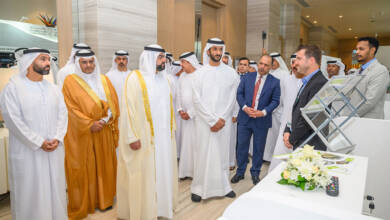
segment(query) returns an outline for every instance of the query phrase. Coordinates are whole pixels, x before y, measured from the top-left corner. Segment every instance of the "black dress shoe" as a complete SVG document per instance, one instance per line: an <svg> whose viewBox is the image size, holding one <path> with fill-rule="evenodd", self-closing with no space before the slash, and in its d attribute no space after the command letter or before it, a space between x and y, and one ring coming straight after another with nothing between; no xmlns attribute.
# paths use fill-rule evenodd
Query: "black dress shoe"
<svg viewBox="0 0 390 220"><path fill-rule="evenodd" d="M114 207L112 206L107 207L106 209L102 210L100 210L104 212L110 210Z"/></svg>
<svg viewBox="0 0 390 220"><path fill-rule="evenodd" d="M229 192L229 193L224 196L230 198L235 198L236 196L236 195L234 191L233 191Z"/></svg>
<svg viewBox="0 0 390 220"><path fill-rule="evenodd" d="M201 197L197 195L192 193L191 196L191 200L194 202L200 202L201 201Z"/></svg>
<svg viewBox="0 0 390 220"><path fill-rule="evenodd" d="M252 176L252 181L254 185L255 185L260 182L260 180L258 176Z"/></svg>
<svg viewBox="0 0 390 220"><path fill-rule="evenodd" d="M236 174L235 174L231 180L231 183L236 184L234 183L238 183L240 180L244 179L244 176L243 176Z"/></svg>

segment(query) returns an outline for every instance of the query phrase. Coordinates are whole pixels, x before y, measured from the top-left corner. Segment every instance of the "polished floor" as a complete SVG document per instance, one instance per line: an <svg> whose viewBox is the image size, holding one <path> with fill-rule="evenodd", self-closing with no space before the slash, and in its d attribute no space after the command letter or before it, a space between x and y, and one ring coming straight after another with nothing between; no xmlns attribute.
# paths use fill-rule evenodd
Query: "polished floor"
<svg viewBox="0 0 390 220"><path fill-rule="evenodd" d="M175 212L174 216L174 220L214 220L221 216L223 212L228 205L234 201L234 199L226 198L217 198L205 200L200 203L193 203L190 198L191 193L190 188L191 184L191 180L186 180L184 181L180 181L179 186L179 204ZM250 175L249 170L250 166L249 166L246 174L245 179L236 184L232 184L233 190L236 192L237 196L236 198L242 194L250 190L253 186ZM3 194L0 198L0 220L12 220L11 216L9 196ZM85 219L90 220L112 220L117 219L116 210L115 204L113 209L105 212L96 211L96 213L90 215ZM266 174L268 169L269 163L264 163L262 167L260 178L262 179ZM230 175L233 176L236 171L232 171Z"/></svg>

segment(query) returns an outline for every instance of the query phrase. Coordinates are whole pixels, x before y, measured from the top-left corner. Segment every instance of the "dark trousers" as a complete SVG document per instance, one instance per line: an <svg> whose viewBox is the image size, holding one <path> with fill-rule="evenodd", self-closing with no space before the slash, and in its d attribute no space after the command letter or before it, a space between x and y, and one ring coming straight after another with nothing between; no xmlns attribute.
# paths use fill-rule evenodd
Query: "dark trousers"
<svg viewBox="0 0 390 220"><path fill-rule="evenodd" d="M237 131L238 131L237 140L237 150L236 154L237 164L238 168L236 173L241 176L244 176L248 162L248 157L250 141L252 134L253 136L253 147L252 166L250 170L252 176L259 176L263 160L263 156L266 140L268 129L264 128L262 129L258 129L253 121L249 121L246 125L238 124Z"/></svg>

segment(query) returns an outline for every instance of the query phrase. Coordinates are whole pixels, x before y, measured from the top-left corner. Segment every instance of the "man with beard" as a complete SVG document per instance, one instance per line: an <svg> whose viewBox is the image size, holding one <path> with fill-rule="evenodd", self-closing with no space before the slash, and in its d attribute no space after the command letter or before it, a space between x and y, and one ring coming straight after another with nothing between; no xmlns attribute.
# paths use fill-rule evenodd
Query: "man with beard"
<svg viewBox="0 0 390 220"><path fill-rule="evenodd" d="M266 146L265 145L263 160L270 162L272 158L276 144L277 139L279 135L279 130L281 122L281 116L284 108L283 103L284 96L282 95L280 98L280 103L276 109L272 113L272 127L269 129L267 137ZM272 65L272 69L269 73L280 80L280 88L282 93L284 89L284 84L285 78L289 76L289 71L286 64L280 54L276 52L270 54L273 60Z"/></svg>
<svg viewBox="0 0 390 220"><path fill-rule="evenodd" d="M375 56L379 47L379 43L376 38L368 37L363 37L358 39L358 42L356 47L357 51L357 55L358 62L362 65L360 69L358 74L365 75L362 81L358 84L358 88L363 94L366 97L367 101L358 109L357 113L359 117L380 119L384 119L384 105L386 93L387 89L389 85L389 72L385 66L379 63ZM360 101L360 96L355 92L351 97L351 103L356 106Z"/></svg>
<svg viewBox="0 0 390 220"><path fill-rule="evenodd" d="M226 51L224 54L224 56L222 58L222 62L227 65L233 68L233 61L231 57L229 52Z"/></svg>
<svg viewBox="0 0 390 220"><path fill-rule="evenodd" d="M272 125L272 113L279 104L280 96L280 83L277 78L269 74L272 66L272 58L268 55L264 55L259 59L258 72L247 73L240 82L237 92L237 101L240 107L240 110L238 116L237 161L238 167L235 175L231 180L232 183L237 183L244 178L244 176L248 162L248 155L250 140L253 134L253 155L252 166L250 170L253 184L256 185L260 180L259 178L261 166L263 161L263 156L268 130Z"/></svg>
<svg viewBox="0 0 390 220"><path fill-rule="evenodd" d="M121 102L122 90L125 81L130 72L129 68L128 67L129 60L129 56L128 52L123 50L118 50L120 51L116 51L113 57L112 66L110 70L106 75L109 78L115 89L118 97L119 103Z"/></svg>
<svg viewBox="0 0 390 220"><path fill-rule="evenodd" d="M284 133L284 140L286 147L294 149L298 147L314 132L313 130L303 117L301 113L301 108L303 108L323 86L327 81L327 80L320 70L321 56L321 51L316 45L301 45L296 52L296 58L295 65L297 69L296 76L302 81L302 85L299 90L293 105L291 125L286 125ZM314 149L319 150L326 150L326 146L316 134L307 144L314 146Z"/></svg>
<svg viewBox="0 0 390 220"><path fill-rule="evenodd" d="M43 75L49 74L51 57L48 50L36 48L23 50L23 55L18 61L19 73L11 78L9 82L2 91L0 102L2 115L9 131L9 147L8 162L12 219L32 219L63 220L67 219L65 174L64 169L64 150L63 139L66 133L67 125L67 112L63 97L58 87L43 79Z"/></svg>
<svg viewBox="0 0 390 220"><path fill-rule="evenodd" d="M75 43L72 48L71 53L66 64L57 72L57 80L56 80L58 87L59 85L60 90L62 90L63 84L66 77L71 74L75 73L75 67L76 69L75 60L75 55L78 50L87 49L91 49L87 44L83 43Z"/></svg>
<svg viewBox="0 0 390 220"><path fill-rule="evenodd" d="M173 219L173 211L177 202L178 185L177 170L177 160L175 138L175 122L171 91L165 71L166 60L165 50L158 45L145 46L139 60L139 70L134 70L127 79L125 83L121 108L122 115L120 119L120 131L117 185L118 218L137 220L144 219L155 219L159 217Z"/></svg>
<svg viewBox="0 0 390 220"><path fill-rule="evenodd" d="M328 77L329 79L333 77L334 76L345 75L344 68L345 70L345 66L340 59L332 59L327 61L327 69Z"/></svg>
<svg viewBox="0 0 390 220"><path fill-rule="evenodd" d="M193 84L193 96L196 118L195 118L197 154L195 160L193 181L191 187L191 198L193 202L199 202L203 199L220 196L226 196L232 198L236 196L229 183L229 147L231 131L233 110L236 103L236 90L239 83L239 78L236 72L230 67L220 62L225 49L224 41L217 38L212 38L208 40L203 53L203 60L204 66L197 71Z"/></svg>
<svg viewBox="0 0 390 220"><path fill-rule="evenodd" d="M193 103L192 98L192 85L197 69L202 68L193 52L186 52L179 57L183 71L178 81L177 88L177 110L180 118L176 118L176 120L181 120L181 147L179 167L179 177L181 180L185 179L189 177L193 178L194 158L196 148L195 141L195 128L194 123L195 115Z"/></svg>
<svg viewBox="0 0 390 220"><path fill-rule="evenodd" d="M76 53L75 65L76 63L76 69L74 74L68 75L65 79L62 91L68 111L69 123L67 133L64 140L65 144L65 164L67 181L68 199L68 215L70 219L81 219L86 217L90 213L94 213L96 208L103 210L110 209L113 204L116 191L116 171L117 163L115 149L118 145L118 137L119 133L118 128L119 106L115 89L108 78L100 73L100 69L98 61L92 50L81 50Z"/></svg>
<svg viewBox="0 0 390 220"><path fill-rule="evenodd" d="M290 58L291 70L289 76L285 77L281 84L281 96L281 100L283 107L283 111L280 120L280 124L278 132L278 135L273 155L278 155L290 153L292 152L292 149L286 147L283 140L283 136L284 130L287 124L291 124L291 120L292 108L301 82L296 76L297 69L295 65L296 57L294 53ZM269 172L278 165L282 161L274 157L273 156L268 170Z"/></svg>

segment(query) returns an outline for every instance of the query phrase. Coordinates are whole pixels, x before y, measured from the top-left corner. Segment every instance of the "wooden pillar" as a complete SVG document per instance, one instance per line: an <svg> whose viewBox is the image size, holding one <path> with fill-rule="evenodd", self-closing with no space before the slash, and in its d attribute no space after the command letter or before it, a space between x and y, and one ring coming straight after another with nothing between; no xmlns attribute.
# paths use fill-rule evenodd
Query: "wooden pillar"
<svg viewBox="0 0 390 220"><path fill-rule="evenodd" d="M58 40L59 62L59 66L60 68L64 66L65 65L67 61L73 45L73 39L72 6L72 0L56 0L57 12L57 22Z"/></svg>

